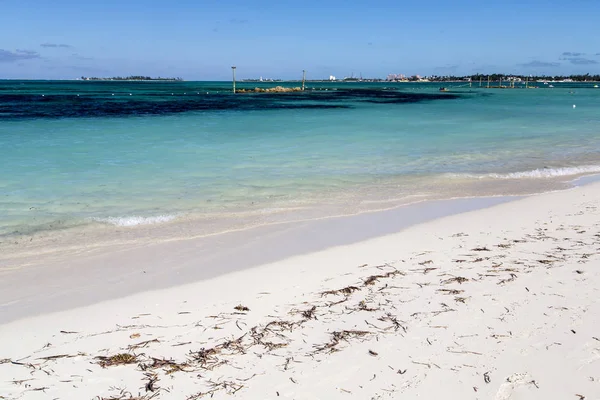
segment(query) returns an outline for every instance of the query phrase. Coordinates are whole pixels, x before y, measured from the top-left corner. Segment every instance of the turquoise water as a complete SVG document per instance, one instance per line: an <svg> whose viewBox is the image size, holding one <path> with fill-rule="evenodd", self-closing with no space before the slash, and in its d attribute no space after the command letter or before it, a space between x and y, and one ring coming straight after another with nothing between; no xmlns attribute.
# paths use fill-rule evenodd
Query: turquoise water
<svg viewBox="0 0 600 400"><path fill-rule="evenodd" d="M591 84L554 84L556 88L509 90L470 88L460 84L446 84L452 91L441 94L436 84L344 83L309 83L307 92L290 94L230 94L228 82L66 82L0 81L0 234L3 238L71 228L123 226L199 221L208 216L223 218L255 213L262 215L297 209L307 210L327 205L329 212L375 209L379 200L403 202L416 198L485 194L517 188L551 188L547 182L565 181L579 174L600 172L600 91ZM243 83L237 86L252 88L259 84Z"/></svg>

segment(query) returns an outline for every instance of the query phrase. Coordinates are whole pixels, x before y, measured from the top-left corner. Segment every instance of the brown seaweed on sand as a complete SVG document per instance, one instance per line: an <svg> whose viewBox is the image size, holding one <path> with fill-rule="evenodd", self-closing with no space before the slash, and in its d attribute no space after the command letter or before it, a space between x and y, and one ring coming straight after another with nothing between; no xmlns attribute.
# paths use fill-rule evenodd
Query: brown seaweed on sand
<svg viewBox="0 0 600 400"><path fill-rule="evenodd" d="M439 289L436 291L449 295L456 295L460 294L464 292L464 290L450 289Z"/></svg>
<svg viewBox="0 0 600 400"><path fill-rule="evenodd" d="M342 294L346 296L352 295L351 294L355 291L361 290L358 287L354 286L348 286L343 288L335 290L331 290L325 291L321 293L321 296L333 295L337 295Z"/></svg>
<svg viewBox="0 0 600 400"><path fill-rule="evenodd" d="M313 306L312 308L305 310L301 312L302 317L306 320L317 319L316 315L315 314L316 310L316 306Z"/></svg>
<svg viewBox="0 0 600 400"><path fill-rule="evenodd" d="M199 364L201 368L211 370L215 367L225 363L217 358L221 351L221 349L217 347L212 348L202 348L199 350L194 352L190 352L190 357L194 362Z"/></svg>
<svg viewBox="0 0 600 400"><path fill-rule="evenodd" d="M140 363L139 366L142 371L145 371L151 369L156 369L160 368L164 369L165 373L168 375L178 371L185 371L185 368L190 366L186 363L179 363L171 359L166 359L162 358L162 359L151 357L152 363Z"/></svg>
<svg viewBox="0 0 600 400"><path fill-rule="evenodd" d="M366 286L375 284L379 279L394 277L394 276L399 274L403 275L404 274L400 271L397 270L391 271L384 274L377 275L373 275L366 278L363 283Z"/></svg>
<svg viewBox="0 0 600 400"><path fill-rule="evenodd" d="M138 358L135 354L125 353L121 353L116 355L108 356L99 356L95 357L98 361L99 365L104 368L111 366L132 364L139 362Z"/></svg>
<svg viewBox="0 0 600 400"><path fill-rule="evenodd" d="M441 282L443 284L449 284L455 282L459 283L460 284L469 280L468 278L457 276L459 277L456 277L450 278Z"/></svg>
<svg viewBox="0 0 600 400"><path fill-rule="evenodd" d="M386 315L379 318L377 319L380 321L386 322L390 322L393 324L389 327L384 330L388 330L393 327L396 332L400 329L402 329L406 334L407 330L406 327L401 324L397 319L397 317L396 317L390 313L386 313Z"/></svg>
<svg viewBox="0 0 600 400"><path fill-rule="evenodd" d="M144 395L139 395L135 396L131 393L121 388L119 394L108 397L102 397L98 396L93 399L96 400L150 400L154 398L159 395L158 391Z"/></svg>
<svg viewBox="0 0 600 400"><path fill-rule="evenodd" d="M472 249L471 251L491 251L490 249L484 246L485 247L477 247Z"/></svg>
<svg viewBox="0 0 600 400"><path fill-rule="evenodd" d="M335 331L330 335L332 336L330 342L316 348L318 352L322 351L326 351L331 352L340 351L335 347L342 341L347 341L353 338L361 338L372 333L368 331L352 330L344 330L342 331Z"/></svg>

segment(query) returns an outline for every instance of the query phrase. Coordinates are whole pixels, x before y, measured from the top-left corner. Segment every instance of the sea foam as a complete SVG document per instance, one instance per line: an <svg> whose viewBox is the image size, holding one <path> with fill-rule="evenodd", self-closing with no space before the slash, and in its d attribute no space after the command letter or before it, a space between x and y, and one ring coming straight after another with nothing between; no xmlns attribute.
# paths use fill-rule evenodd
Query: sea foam
<svg viewBox="0 0 600 400"><path fill-rule="evenodd" d="M171 221L177 217L173 215L160 215L158 216L153 216L149 217L137 216L110 217L100 218L92 218L95 222L105 223L117 226L125 227L129 227L141 225L159 224Z"/></svg>
<svg viewBox="0 0 600 400"><path fill-rule="evenodd" d="M497 173L482 174L478 175L470 174L448 174L448 176L458 178L498 179L528 179L551 178L566 176L572 176L584 174L589 174L600 173L600 165L590 165L586 166L553 168L542 168L533 170L508 173L501 174Z"/></svg>

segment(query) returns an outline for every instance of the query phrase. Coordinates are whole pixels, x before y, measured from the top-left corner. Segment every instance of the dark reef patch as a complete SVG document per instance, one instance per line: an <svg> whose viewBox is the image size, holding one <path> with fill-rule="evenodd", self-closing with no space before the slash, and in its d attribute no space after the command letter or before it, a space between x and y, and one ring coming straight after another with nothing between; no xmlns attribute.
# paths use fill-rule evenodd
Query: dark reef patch
<svg viewBox="0 0 600 400"><path fill-rule="evenodd" d="M30 92L0 91L0 118L5 120L16 119L110 117L165 115L189 112L240 110L314 109L345 109L354 107L362 102L378 104L396 104L459 99L459 94L410 93L396 90L376 89L352 89L308 90L304 92L280 93L241 93L234 95L223 88L211 88L207 94L207 87L195 89L188 88L189 92L181 93L165 93L165 91L132 90L130 95L128 87L115 87L110 89L120 89L115 94L103 87L99 90L83 90L79 96L72 88L45 94Z"/></svg>

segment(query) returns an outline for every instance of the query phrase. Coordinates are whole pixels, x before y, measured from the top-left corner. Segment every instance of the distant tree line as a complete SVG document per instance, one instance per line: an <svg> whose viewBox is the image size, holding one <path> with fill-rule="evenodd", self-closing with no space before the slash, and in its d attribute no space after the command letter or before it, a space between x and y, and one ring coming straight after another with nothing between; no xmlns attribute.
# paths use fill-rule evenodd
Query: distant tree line
<svg viewBox="0 0 600 400"><path fill-rule="evenodd" d="M598 74L592 75L588 73L587 74L573 75L533 75L503 74L496 73L492 74L479 74L463 76L431 76L427 78L431 81L450 81L457 80L455 81L466 80L479 81L480 79L483 81L487 81L489 76L489 81L495 81L504 80L508 78L518 78L524 81L526 80L535 81L542 80L555 81L559 81L567 79L570 79L575 82L600 81L600 75Z"/></svg>
<svg viewBox="0 0 600 400"><path fill-rule="evenodd" d="M183 79L179 77L173 78L167 78L159 77L155 78L147 76L138 76L116 77L103 78L95 77L88 77L82 76L81 79L84 80L89 80L112 81L133 81L131 80L140 81L183 81Z"/></svg>

